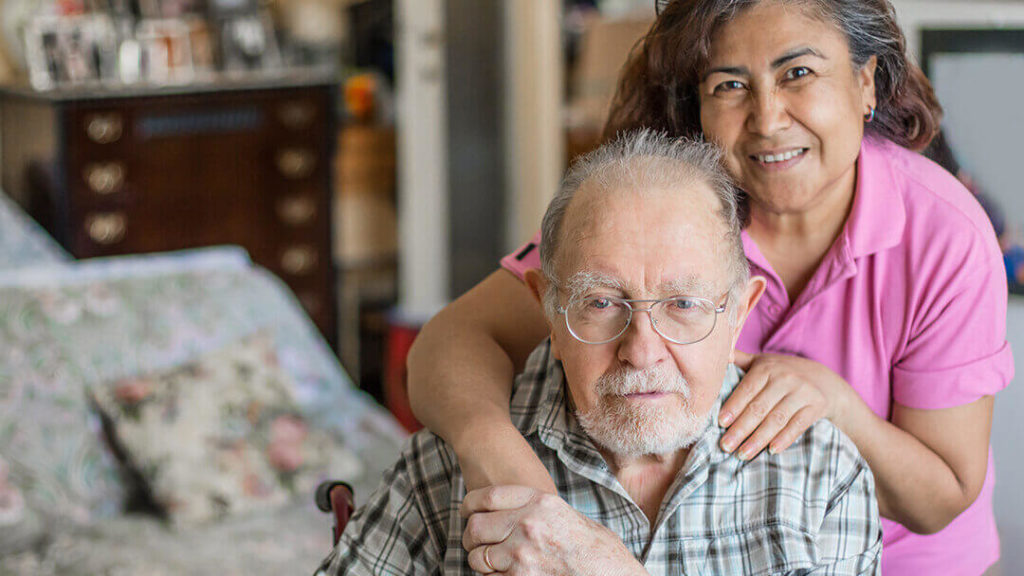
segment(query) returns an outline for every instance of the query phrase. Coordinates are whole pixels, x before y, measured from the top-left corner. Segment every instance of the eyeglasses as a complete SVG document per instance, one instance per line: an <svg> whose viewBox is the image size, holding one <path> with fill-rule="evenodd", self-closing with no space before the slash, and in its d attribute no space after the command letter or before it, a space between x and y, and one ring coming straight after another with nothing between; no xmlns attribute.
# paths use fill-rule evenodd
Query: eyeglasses
<svg viewBox="0 0 1024 576"><path fill-rule="evenodd" d="M644 300L626 299L609 296L589 296L572 300L565 306L558 309L558 313L564 315L567 329L579 341L589 344L604 344L619 338L629 327L634 312L647 312L655 332L670 342L683 345L696 343L708 337L714 330L718 315L726 310L728 298L718 307L710 300L698 297L680 296L655 300ZM637 308L632 305L639 303L651 303L647 308Z"/></svg>

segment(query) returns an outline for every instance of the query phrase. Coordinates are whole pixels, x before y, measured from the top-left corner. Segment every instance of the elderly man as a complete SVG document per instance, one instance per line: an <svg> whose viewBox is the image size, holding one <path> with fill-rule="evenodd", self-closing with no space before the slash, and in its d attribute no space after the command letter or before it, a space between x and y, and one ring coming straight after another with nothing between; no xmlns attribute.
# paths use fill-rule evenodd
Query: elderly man
<svg viewBox="0 0 1024 576"><path fill-rule="evenodd" d="M545 308L551 328L550 340L535 350L514 388L512 417L556 481L558 497L519 487L494 487L467 494L453 449L427 430L416 434L379 489L354 517L321 569L325 574L461 574L480 573L565 574L878 574L881 534L871 474L851 442L826 420L814 425L788 450L743 461L719 450L721 430L711 419L740 376L731 362L740 327L764 289L763 278L750 278L741 245L736 197L712 147L641 131L621 137L574 164L543 220L541 250L543 270L527 274L527 283Z"/></svg>

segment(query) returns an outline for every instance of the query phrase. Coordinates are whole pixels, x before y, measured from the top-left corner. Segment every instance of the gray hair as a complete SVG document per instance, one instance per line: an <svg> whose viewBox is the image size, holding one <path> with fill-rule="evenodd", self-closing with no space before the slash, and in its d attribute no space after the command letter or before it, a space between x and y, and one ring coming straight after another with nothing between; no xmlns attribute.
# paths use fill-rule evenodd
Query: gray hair
<svg viewBox="0 0 1024 576"><path fill-rule="evenodd" d="M576 160L565 175L559 190L549 205L542 222L540 249L541 267L549 285L544 301L546 311L550 317L556 313L558 280L555 271L560 242L563 238L562 225L570 203L585 182L605 191L626 189L640 192L657 188L677 188L691 182L702 181L714 192L719 204L718 215L726 229L725 238L731 281L729 287L730 297L734 300L749 278L749 264L743 250L741 235L742 226L739 211L739 195L723 166L721 150L710 144L699 140L672 137L662 132L642 129L620 134L612 141Z"/></svg>

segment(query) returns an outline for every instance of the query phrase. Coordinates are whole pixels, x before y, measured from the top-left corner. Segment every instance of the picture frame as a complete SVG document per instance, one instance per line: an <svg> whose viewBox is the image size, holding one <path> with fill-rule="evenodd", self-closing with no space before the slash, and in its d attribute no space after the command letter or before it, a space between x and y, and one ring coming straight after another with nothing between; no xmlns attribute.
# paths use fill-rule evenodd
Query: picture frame
<svg viewBox="0 0 1024 576"><path fill-rule="evenodd" d="M226 18L220 22L219 29L221 68L226 72L239 72L268 69L280 66L281 58L272 20L269 13L265 11L258 11L254 13Z"/></svg>
<svg viewBox="0 0 1024 576"><path fill-rule="evenodd" d="M26 27L24 32L25 56L31 85L37 90L49 90L66 81L64 74L61 52L60 37L61 19L54 17L39 17L31 20Z"/></svg>
<svg viewBox="0 0 1024 576"><path fill-rule="evenodd" d="M141 48L141 76L144 81L156 84L169 84L186 83L194 79L190 32L189 28L181 19L151 19L140 21L137 28L136 38Z"/></svg>
<svg viewBox="0 0 1024 576"><path fill-rule="evenodd" d="M31 85L38 90L46 90L73 85L91 84L115 79L117 68L117 34L111 19L106 14L90 14L70 17L43 16L32 19L26 27L24 36L26 61Z"/></svg>

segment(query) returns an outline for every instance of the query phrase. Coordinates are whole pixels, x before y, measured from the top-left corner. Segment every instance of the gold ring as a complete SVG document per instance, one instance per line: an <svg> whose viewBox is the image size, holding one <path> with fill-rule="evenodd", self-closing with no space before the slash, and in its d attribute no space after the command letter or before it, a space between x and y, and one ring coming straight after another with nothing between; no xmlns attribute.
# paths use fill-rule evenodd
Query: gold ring
<svg viewBox="0 0 1024 576"><path fill-rule="evenodd" d="M492 545L489 544L485 546L483 554L483 561L487 568L489 572L496 572L496 570L491 563L489 559L489 551Z"/></svg>

